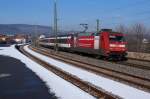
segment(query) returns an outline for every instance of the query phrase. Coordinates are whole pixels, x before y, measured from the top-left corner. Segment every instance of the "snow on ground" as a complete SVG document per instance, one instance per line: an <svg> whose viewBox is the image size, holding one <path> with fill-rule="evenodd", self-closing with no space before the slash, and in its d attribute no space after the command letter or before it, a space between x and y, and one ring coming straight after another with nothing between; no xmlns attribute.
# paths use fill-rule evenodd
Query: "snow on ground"
<svg viewBox="0 0 150 99"><path fill-rule="evenodd" d="M46 84L50 89L52 93L53 91L56 95L57 96L61 98L59 99L94 99L94 97L86 93L80 89L70 83L66 81L49 71L33 61L28 58L19 52L13 47L15 46L10 46L12 47L0 47L0 49L3 49L1 50L0 51L0 55L3 55L13 57L20 60L24 63L25 63L27 67L37 74Z"/></svg>
<svg viewBox="0 0 150 99"><path fill-rule="evenodd" d="M105 90L119 96L124 98L127 99L150 99L150 93L145 92L124 84L108 79L97 75L89 72L85 70L83 70L79 68L77 68L71 65L67 64L63 62L58 61L48 57L35 52L29 49L26 45L24 49L29 52L35 56L38 56L36 57L40 58L48 63L56 66L70 73L79 77L80 78L93 84L100 87Z"/></svg>

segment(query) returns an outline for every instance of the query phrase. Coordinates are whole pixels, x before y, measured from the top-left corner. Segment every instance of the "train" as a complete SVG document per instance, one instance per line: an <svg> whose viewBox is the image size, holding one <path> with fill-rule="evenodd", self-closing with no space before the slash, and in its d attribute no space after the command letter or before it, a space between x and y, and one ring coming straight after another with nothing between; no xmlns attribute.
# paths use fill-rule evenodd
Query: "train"
<svg viewBox="0 0 150 99"><path fill-rule="evenodd" d="M105 59L112 60L127 60L126 55L127 57L127 49L126 44L127 46L127 42L125 39L125 34L117 32L112 31L112 29L101 29L101 31L100 32L90 33L92 32L78 33L72 33L64 35L58 35L57 37L53 36L39 39L39 42L38 42L40 46L55 48L57 46L59 50L71 51L73 52L86 53L86 54L98 56Z"/></svg>

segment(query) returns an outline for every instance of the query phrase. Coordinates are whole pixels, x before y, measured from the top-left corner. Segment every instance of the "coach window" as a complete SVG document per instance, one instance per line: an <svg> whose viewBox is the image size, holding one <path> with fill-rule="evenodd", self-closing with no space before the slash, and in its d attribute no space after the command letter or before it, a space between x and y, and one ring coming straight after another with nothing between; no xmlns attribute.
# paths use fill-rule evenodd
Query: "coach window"
<svg viewBox="0 0 150 99"><path fill-rule="evenodd" d="M50 42L53 43L55 42L55 39L51 39Z"/></svg>
<svg viewBox="0 0 150 99"><path fill-rule="evenodd" d="M59 39L58 42L61 43L67 43L67 39Z"/></svg>

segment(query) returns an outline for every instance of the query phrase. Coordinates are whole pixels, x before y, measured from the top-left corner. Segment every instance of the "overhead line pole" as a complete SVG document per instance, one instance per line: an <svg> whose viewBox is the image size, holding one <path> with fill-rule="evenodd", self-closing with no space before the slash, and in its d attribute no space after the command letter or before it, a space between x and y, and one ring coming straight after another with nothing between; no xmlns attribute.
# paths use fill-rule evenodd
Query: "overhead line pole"
<svg viewBox="0 0 150 99"><path fill-rule="evenodd" d="M54 0L54 28L55 40L55 47L54 48L57 53L58 49L58 43L57 40L58 42L57 37L57 31L58 33L57 28L57 0Z"/></svg>
<svg viewBox="0 0 150 99"><path fill-rule="evenodd" d="M99 26L100 22L99 24L99 19L97 19L97 34L100 30Z"/></svg>

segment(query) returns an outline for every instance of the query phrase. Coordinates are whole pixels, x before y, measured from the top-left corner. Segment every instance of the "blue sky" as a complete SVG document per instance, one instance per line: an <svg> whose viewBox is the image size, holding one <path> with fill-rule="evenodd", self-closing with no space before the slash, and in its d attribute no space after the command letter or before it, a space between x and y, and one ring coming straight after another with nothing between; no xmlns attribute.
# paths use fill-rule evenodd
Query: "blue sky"
<svg viewBox="0 0 150 99"><path fill-rule="evenodd" d="M118 25L120 24L129 25L136 23L142 23L146 25L146 26L150 26L150 0L58 0L58 19L59 29L62 30L80 30L81 28L80 23L85 23L89 24L90 30L95 30L96 24L96 19L100 19L101 25L101 27L109 28L113 28ZM53 24L53 1L55 0L0 0L0 24L35 24L52 26Z"/></svg>

